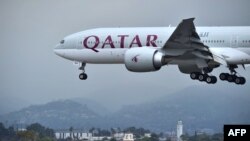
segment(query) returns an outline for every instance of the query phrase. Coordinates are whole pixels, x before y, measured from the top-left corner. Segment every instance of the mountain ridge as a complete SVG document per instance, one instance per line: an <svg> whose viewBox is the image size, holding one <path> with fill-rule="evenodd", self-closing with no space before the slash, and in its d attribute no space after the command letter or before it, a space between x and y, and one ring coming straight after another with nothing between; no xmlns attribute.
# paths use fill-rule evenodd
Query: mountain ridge
<svg viewBox="0 0 250 141"><path fill-rule="evenodd" d="M250 107L250 102L249 87L232 87L227 89L214 86L196 86L194 87L190 87L165 96L153 101L135 105L122 106L124 107L117 112L106 114L100 113L88 106L91 104L84 104L84 102L72 100L64 100L51 102L41 105L30 106L19 111L10 113L0 117L1 121L9 120L23 122L21 123L39 122L49 127L56 128L68 128L71 126L78 128L89 128L94 127L105 128L118 127L125 128L131 126L141 127L156 131L170 131L174 129L178 120L182 120L185 128L188 132L193 132L196 130L207 129L218 132L222 132L223 124L250 124L250 110L247 108Z"/></svg>

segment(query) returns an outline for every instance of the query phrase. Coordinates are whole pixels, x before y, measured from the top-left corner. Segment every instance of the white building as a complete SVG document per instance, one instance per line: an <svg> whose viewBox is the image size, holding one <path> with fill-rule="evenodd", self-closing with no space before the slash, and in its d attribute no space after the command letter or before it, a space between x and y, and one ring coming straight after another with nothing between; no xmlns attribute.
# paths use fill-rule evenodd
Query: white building
<svg viewBox="0 0 250 141"><path fill-rule="evenodd" d="M146 137L150 138L151 137L151 133L146 133L145 132L144 137Z"/></svg>
<svg viewBox="0 0 250 141"><path fill-rule="evenodd" d="M182 121L178 121L177 126L177 141L182 141L181 138L181 137L183 134L183 126Z"/></svg>
<svg viewBox="0 0 250 141"><path fill-rule="evenodd" d="M126 134L122 133L115 133L114 135L113 133L113 137L117 140L119 141L123 140L124 135Z"/></svg>
<svg viewBox="0 0 250 141"><path fill-rule="evenodd" d="M56 134L55 135L56 139L68 139L66 138L76 139L83 140L83 139L87 140L91 140L93 137L92 138L92 133L88 133L80 131L75 131L71 132L67 131L58 131L54 133Z"/></svg>
<svg viewBox="0 0 250 141"><path fill-rule="evenodd" d="M131 133L126 133L123 138L123 141L134 141L133 134Z"/></svg>

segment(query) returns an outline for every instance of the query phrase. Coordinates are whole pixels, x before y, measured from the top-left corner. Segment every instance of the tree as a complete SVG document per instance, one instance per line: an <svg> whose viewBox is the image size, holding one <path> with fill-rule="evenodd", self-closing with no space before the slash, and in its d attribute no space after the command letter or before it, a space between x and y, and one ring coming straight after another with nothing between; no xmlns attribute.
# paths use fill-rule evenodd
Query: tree
<svg viewBox="0 0 250 141"><path fill-rule="evenodd" d="M113 128L110 129L112 135L114 135L116 132L117 131Z"/></svg>
<svg viewBox="0 0 250 141"><path fill-rule="evenodd" d="M6 128L5 127L2 122L1 124L0 122L0 141L3 140L17 140L15 132L13 127L9 127L8 129Z"/></svg>
<svg viewBox="0 0 250 141"><path fill-rule="evenodd" d="M43 137L43 138L37 140L40 141L55 141L51 138L47 137Z"/></svg>
<svg viewBox="0 0 250 141"><path fill-rule="evenodd" d="M152 141L159 141L159 138L157 134L153 133L152 132L150 139Z"/></svg>
<svg viewBox="0 0 250 141"><path fill-rule="evenodd" d="M184 141L189 141L189 137L190 138L188 134L185 134L181 136L181 139Z"/></svg>
<svg viewBox="0 0 250 141"><path fill-rule="evenodd" d="M171 141L171 138L169 137L165 140L167 141ZM185 139L184 141L186 141Z"/></svg>
<svg viewBox="0 0 250 141"><path fill-rule="evenodd" d="M17 133L18 136L21 141L34 141L37 137L35 132L33 131L21 131Z"/></svg>
<svg viewBox="0 0 250 141"><path fill-rule="evenodd" d="M139 140L141 141L151 141L151 138L147 137L143 137L143 138Z"/></svg>
<svg viewBox="0 0 250 141"><path fill-rule="evenodd" d="M164 134L161 132L159 135L159 137L164 137Z"/></svg>
<svg viewBox="0 0 250 141"><path fill-rule="evenodd" d="M141 138L139 137L144 136L145 133L150 133L150 130L145 130L144 128L140 128L130 127L128 128L127 128L123 131L126 132L133 133L136 138Z"/></svg>
<svg viewBox="0 0 250 141"><path fill-rule="evenodd" d="M214 141L223 141L224 140L223 137L225 135L221 134L214 134L211 139Z"/></svg>
<svg viewBox="0 0 250 141"><path fill-rule="evenodd" d="M70 133L70 137L73 138L73 130L74 130L72 126L69 128Z"/></svg>
<svg viewBox="0 0 250 141"><path fill-rule="evenodd" d="M49 128L46 128L38 123L33 123L35 124L32 124L27 127L27 131L33 131L37 133L38 133L39 138L41 138L48 137L53 138L55 137L54 132L54 130Z"/></svg>
<svg viewBox="0 0 250 141"><path fill-rule="evenodd" d="M111 138L110 141L116 141L116 139L115 138Z"/></svg>
<svg viewBox="0 0 250 141"><path fill-rule="evenodd" d="M4 127L3 123L0 123L0 139L7 135L8 134L8 130Z"/></svg>
<svg viewBox="0 0 250 141"><path fill-rule="evenodd" d="M197 138L198 141L210 141L210 137L206 134L200 134L202 135L198 135Z"/></svg>
<svg viewBox="0 0 250 141"><path fill-rule="evenodd" d="M101 140L103 141L107 141L108 140L107 137L105 137Z"/></svg>

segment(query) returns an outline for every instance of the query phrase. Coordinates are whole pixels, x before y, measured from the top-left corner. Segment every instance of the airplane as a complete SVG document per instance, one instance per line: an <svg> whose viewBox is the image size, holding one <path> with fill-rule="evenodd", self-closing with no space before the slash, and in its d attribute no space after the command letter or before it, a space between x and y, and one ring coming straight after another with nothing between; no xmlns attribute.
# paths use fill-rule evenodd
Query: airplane
<svg viewBox="0 0 250 141"><path fill-rule="evenodd" d="M240 65L244 68L250 63L250 26L238 26L232 27L228 26L214 27L195 27L193 18L183 19L177 27L151 27L119 28L99 28L91 29L69 35L64 38L54 49L55 54L66 59L80 63L79 69L83 72L78 76L82 80L87 80L87 75L85 69L87 63L98 64L125 64L126 69L133 72L149 72L158 71L162 66L173 65L178 65L179 71L185 74L189 74L191 79L196 80L210 84L215 84L217 81L217 77L211 74L214 69L220 66L224 66L229 69L229 73L223 72L219 75L220 80L231 82L240 85L246 84L246 79L238 74L236 70Z"/></svg>

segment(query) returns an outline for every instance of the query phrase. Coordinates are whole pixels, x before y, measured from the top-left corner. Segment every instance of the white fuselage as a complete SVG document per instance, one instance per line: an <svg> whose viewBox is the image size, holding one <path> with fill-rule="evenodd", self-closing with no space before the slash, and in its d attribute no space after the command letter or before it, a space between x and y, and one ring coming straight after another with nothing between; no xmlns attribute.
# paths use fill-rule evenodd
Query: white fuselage
<svg viewBox="0 0 250 141"><path fill-rule="evenodd" d="M62 43L58 44L54 51L58 55L67 59L80 62L88 63L103 64L107 64L124 63L124 55L127 50L131 48L138 47L150 47L159 49L163 47L175 29L175 27L152 27L150 28L100 28L87 30L65 37ZM197 27L196 30L200 37L202 42L206 45L212 50L222 55L226 56L228 62L232 64L250 64L250 27Z"/></svg>

